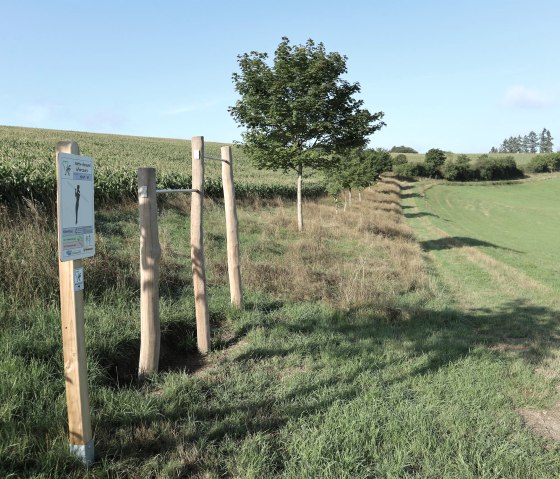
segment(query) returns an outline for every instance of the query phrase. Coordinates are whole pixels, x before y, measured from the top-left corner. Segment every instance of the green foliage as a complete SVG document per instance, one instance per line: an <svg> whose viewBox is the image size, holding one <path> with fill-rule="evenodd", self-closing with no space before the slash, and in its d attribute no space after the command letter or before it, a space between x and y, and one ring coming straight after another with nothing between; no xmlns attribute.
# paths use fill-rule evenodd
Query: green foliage
<svg viewBox="0 0 560 479"><path fill-rule="evenodd" d="M370 149L366 150L358 149L349 151L346 155L340 157L336 165L326 171L326 187L329 194L336 195L341 191L345 189L361 189L371 185L380 177L381 173L391 171L392 167L391 156L389 152L383 149Z"/></svg>
<svg viewBox="0 0 560 479"><path fill-rule="evenodd" d="M543 129L540 136L540 153L552 153L553 149L553 139L549 130L545 128L543 128Z"/></svg>
<svg viewBox="0 0 560 479"><path fill-rule="evenodd" d="M418 152L413 148L407 146L401 145L403 146L394 146L388 151L391 153L410 153L417 154Z"/></svg>
<svg viewBox="0 0 560 479"><path fill-rule="evenodd" d="M232 74L236 89L241 98L229 110L236 122L247 130L243 133L244 149L259 168L285 171L294 170L300 173L303 166L315 169L331 168L337 161L336 154L366 145L368 136L384 126L382 112L372 114L363 107L363 101L354 99L354 95L360 92L360 84L347 82L341 78L346 71L346 57L336 52L326 53L323 43L315 44L311 39L304 45L291 46L288 39L284 37L276 50L273 65L267 65L267 53L252 52L238 56L240 72Z"/></svg>
<svg viewBox="0 0 560 479"><path fill-rule="evenodd" d="M441 168L445 162L446 158L445 153L441 150L437 148L431 148L425 155L425 167L427 176L434 178L441 178Z"/></svg>
<svg viewBox="0 0 560 479"><path fill-rule="evenodd" d="M539 137L534 131L532 131L525 135L512 136L503 140L499 150L494 147L492 147L491 153L497 152L504 153L537 153L538 150L542 153L551 153L553 150L553 139L549 130L544 127Z"/></svg>
<svg viewBox="0 0 560 479"><path fill-rule="evenodd" d="M475 179L477 175L475 170L471 166L469 156L460 153L455 160L451 159L447 159L441 168L441 172L444 179L451 181L467 181Z"/></svg>
<svg viewBox="0 0 560 479"><path fill-rule="evenodd" d="M398 176L403 178L426 177L427 173L424 163L411 162L397 165L393 166L393 172Z"/></svg>
<svg viewBox="0 0 560 479"><path fill-rule="evenodd" d="M393 157L392 160L393 165L397 165L404 164L408 162L407 156L404 154L400 153Z"/></svg>
<svg viewBox="0 0 560 479"><path fill-rule="evenodd" d="M498 180L517 179L523 177L523 173L517 166L513 157L511 156L500 158L493 158L486 155L481 155L476 161L475 168L478 172L479 179L485 181Z"/></svg>
<svg viewBox="0 0 560 479"><path fill-rule="evenodd" d="M533 173L542 173L560 171L560 153L548 153L546 154L541 154L534 156L524 168L526 172Z"/></svg>

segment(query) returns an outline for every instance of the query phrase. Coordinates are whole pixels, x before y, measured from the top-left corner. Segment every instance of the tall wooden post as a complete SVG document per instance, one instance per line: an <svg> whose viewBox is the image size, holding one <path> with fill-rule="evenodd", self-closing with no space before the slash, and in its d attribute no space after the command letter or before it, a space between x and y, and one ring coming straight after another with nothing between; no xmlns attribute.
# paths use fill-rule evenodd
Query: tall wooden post
<svg viewBox="0 0 560 479"><path fill-rule="evenodd" d="M138 191L140 230L140 287L141 339L138 375L140 379L150 374L157 372L159 360L161 335L159 309L159 280L161 251L158 233L156 187L156 170L152 168L138 168Z"/></svg>
<svg viewBox="0 0 560 479"><path fill-rule="evenodd" d="M304 223L303 223L302 200L303 176L303 167L301 163L298 164L297 172L298 176L297 181L297 206L296 204L297 211L297 215L298 231L303 231Z"/></svg>
<svg viewBox="0 0 560 479"><path fill-rule="evenodd" d="M239 246L238 223L235 198L235 193L233 177L233 160L231 146L225 146L221 148L222 168L222 179L224 195L224 199L226 223L226 233L229 281L230 287L231 304L238 308L242 308L243 300L239 253Z"/></svg>
<svg viewBox="0 0 560 479"><path fill-rule="evenodd" d="M71 452L89 466L94 462L94 446L92 434L87 376L85 334L84 319L83 290L75 291L74 282L74 272L82 268L82 260L60 261L59 257L59 267L61 310L62 335L63 351L70 447ZM76 142L59 142L56 147L56 154L63 153L80 154L79 147ZM60 199L59 188L57 188L57 204L58 220L60 229ZM59 244L59 250L63 246Z"/></svg>
<svg viewBox="0 0 560 479"><path fill-rule="evenodd" d="M191 141L192 151L192 188L196 190L191 196L191 255L197 331L197 342L199 353L206 354L210 349L210 332L204 255L203 242L203 210L204 188L204 137L193 137Z"/></svg>

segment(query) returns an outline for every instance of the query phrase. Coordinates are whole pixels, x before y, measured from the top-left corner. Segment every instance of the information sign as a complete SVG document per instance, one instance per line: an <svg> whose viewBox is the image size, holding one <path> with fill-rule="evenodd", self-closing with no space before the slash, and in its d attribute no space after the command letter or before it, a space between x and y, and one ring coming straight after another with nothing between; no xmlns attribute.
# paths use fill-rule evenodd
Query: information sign
<svg viewBox="0 0 560 479"><path fill-rule="evenodd" d="M58 206L59 224L59 257L61 261L69 261L93 256L95 252L94 205L94 166L92 158L64 153L59 153L57 161Z"/></svg>

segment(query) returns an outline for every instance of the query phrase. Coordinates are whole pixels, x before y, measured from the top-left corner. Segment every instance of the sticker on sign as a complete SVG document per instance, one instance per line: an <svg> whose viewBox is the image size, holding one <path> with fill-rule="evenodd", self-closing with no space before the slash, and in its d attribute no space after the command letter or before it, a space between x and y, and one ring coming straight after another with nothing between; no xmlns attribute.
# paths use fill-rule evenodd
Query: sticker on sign
<svg viewBox="0 0 560 479"><path fill-rule="evenodd" d="M59 252L60 261L69 261L93 256L95 251L94 204L94 163L92 158L64 153L58 153L57 158L58 218Z"/></svg>

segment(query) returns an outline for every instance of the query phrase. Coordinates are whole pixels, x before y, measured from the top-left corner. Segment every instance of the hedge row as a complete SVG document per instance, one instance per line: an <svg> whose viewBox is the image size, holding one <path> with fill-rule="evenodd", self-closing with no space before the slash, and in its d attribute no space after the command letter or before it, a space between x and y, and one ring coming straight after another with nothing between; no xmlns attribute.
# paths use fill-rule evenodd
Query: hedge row
<svg viewBox="0 0 560 479"><path fill-rule="evenodd" d="M532 158L529 163L525 166L525 170L530 173L540 173L555 172L560 171L560 152L555 153L541 154Z"/></svg>
<svg viewBox="0 0 560 479"><path fill-rule="evenodd" d="M451 181L492 181L518 179L523 177L523 172L517 166L513 157L494 158L487 155L481 155L473 162L465 155L458 155L457 159L447 159L443 165L436 170L428 168L425 163L406 163L393 166L393 171L398 175L404 177L428 177L441 178Z"/></svg>
<svg viewBox="0 0 560 479"><path fill-rule="evenodd" d="M54 168L43 163L33 163L29 161L24 161L17 164L6 162L0 162L0 203L7 204L19 203L26 198L46 204L52 204L56 198L56 173ZM95 169L95 197L97 203L112 203L137 198L137 175L136 170L100 167ZM296 186L280 185L268 185L244 183L236 183L236 197L241 198L257 197L266 198L282 197L287 198L295 198L297 194ZM165 189L191 188L191 176L180 174L163 174L158 178L157 187ZM214 179L206 178L205 183L205 192L207 196L217 198L223 197L222 183L220 179ZM317 197L326 194L325 186L318 184L309 184L304 187L304 196L309 197Z"/></svg>

